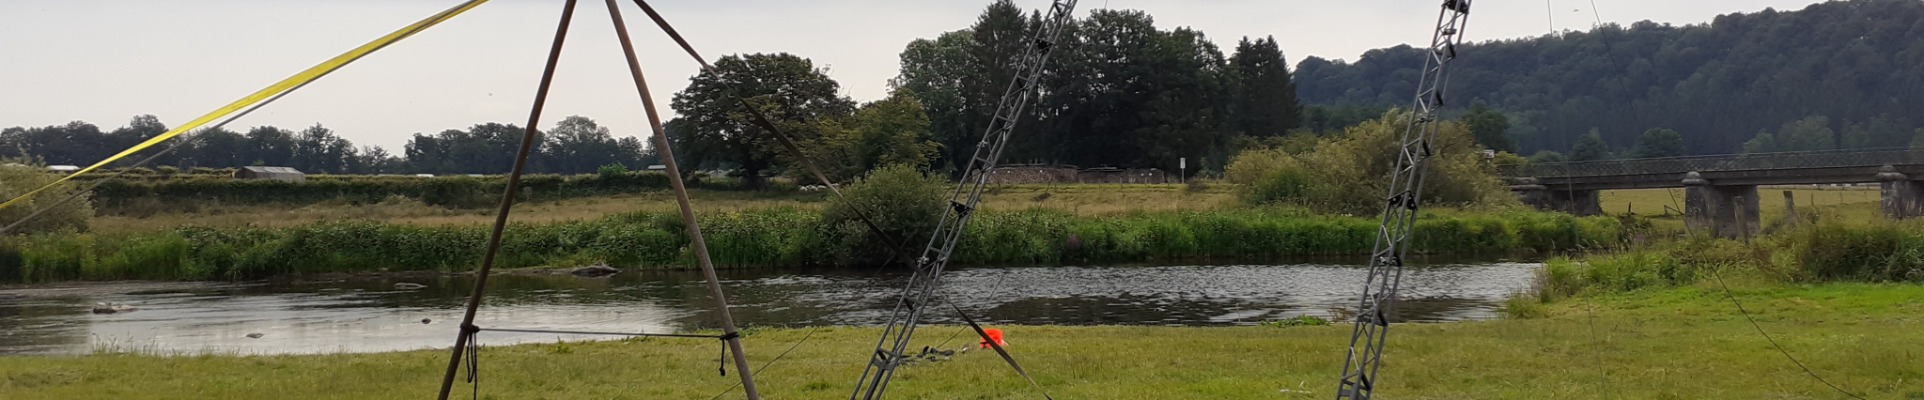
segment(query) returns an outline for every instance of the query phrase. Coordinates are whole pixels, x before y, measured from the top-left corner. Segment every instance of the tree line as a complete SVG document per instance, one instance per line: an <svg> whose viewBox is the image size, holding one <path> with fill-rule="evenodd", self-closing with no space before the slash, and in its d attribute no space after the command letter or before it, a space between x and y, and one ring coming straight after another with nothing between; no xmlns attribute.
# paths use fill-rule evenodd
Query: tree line
<svg viewBox="0 0 1924 400"><path fill-rule="evenodd" d="M1464 45L1454 67L1448 107L1484 148L1536 156L1541 161L1924 145L1913 105L1924 104L1924 77L1908 66L1924 65L1924 3L1906 0L1855 0L1816 4L1801 11L1722 15L1707 24L1675 26L1647 22ZM1165 27L1142 11L1103 9L1069 22L1000 162L1175 169L1181 160L1198 172L1219 171L1236 152L1335 134L1408 103L1425 51L1405 46L1371 50L1355 62L1309 57L1290 68L1276 38L1239 38L1227 52L1199 30ZM969 161L1015 73L1014 64L1041 25L1041 15L1000 0L989 3L972 25L905 44L887 97L864 104L841 94L841 86L807 58L783 52L724 56L674 96L666 129L688 170L728 170L752 188L773 176L803 177L799 161L812 160L831 180L846 181L880 166L901 164L954 173ZM320 124L296 131L271 126L197 132L193 144L158 161L166 165L217 167L274 164L327 173L499 173L507 170L522 130L511 124L486 123L432 134L415 134L399 155L373 146L356 146ZM156 119L144 115L111 132L86 123L0 130L0 156L32 155L52 163L85 164L166 129ZM582 174L613 163L636 169L655 161L651 148L636 138L615 138L588 118L572 117L543 132L532 171ZM753 107L790 139L765 131L746 107Z"/></svg>
<svg viewBox="0 0 1924 400"><path fill-rule="evenodd" d="M259 126L240 131L213 128L197 130L174 140L187 140L182 146L155 159L148 166L223 168L260 165L292 167L309 173L360 174L423 173L436 174L495 174L508 172L525 130L513 124L483 123L464 129L449 129L433 134L415 133L398 156L378 146L358 146L319 123L297 131L271 126ZM84 121L44 127L13 127L0 130L0 157L30 157L51 165L89 165L169 130L166 125L150 114L133 117L126 126L107 131ZM602 166L615 165L638 170L656 162L653 153L636 137L614 138L608 129L588 118L571 115L540 135L530 160L530 173L578 174L595 172ZM169 142L123 160L116 165L128 165L176 142Z"/></svg>
<svg viewBox="0 0 1924 400"><path fill-rule="evenodd" d="M791 173L794 159L754 123L735 98L767 113L781 129L810 146L802 151L843 176L887 164L903 163L934 171L956 171L967 165L1016 73L1015 60L1025 52L1026 38L1042 26L1040 13L1025 13L1008 0L990 3L972 26L908 43L900 55L901 73L890 82L890 97L863 105L839 95L839 85L806 58L786 53L728 56L675 97L673 105L680 117L668 123L679 156L706 165L734 165L747 177ZM1001 163L1059 163L1083 166L1146 167L1174 170L1185 157L1190 168L1219 170L1239 144L1281 135L1304 125L1289 68L1275 38L1242 38L1228 56L1201 32L1187 28L1163 29L1142 11L1103 9L1067 25L1026 115L1021 116ZM1347 117L1359 122L1382 114L1377 110Z"/></svg>
<svg viewBox="0 0 1924 400"><path fill-rule="evenodd" d="M1514 139L1514 148L1499 140L1490 147L1527 154L1553 150L1574 159L1642 156L1650 146L1668 143L1668 132L1680 133L1683 154L1718 154L1742 152L1906 147L1921 133L1916 107L1924 102L1924 77L1915 67L1924 64L1924 3L1911 0L1856 0L1819 3L1801 10L1724 14L1705 24L1675 26L1646 21L1624 26L1609 24L1584 32L1560 32L1532 38L1490 41L1462 46L1452 71L1449 98L1461 105L1480 102L1500 111L1510 124L1506 139ZM1325 107L1367 108L1405 105L1413 90L1426 50L1402 46L1368 51L1355 62L1308 57L1296 65L1299 94L1305 103Z"/></svg>

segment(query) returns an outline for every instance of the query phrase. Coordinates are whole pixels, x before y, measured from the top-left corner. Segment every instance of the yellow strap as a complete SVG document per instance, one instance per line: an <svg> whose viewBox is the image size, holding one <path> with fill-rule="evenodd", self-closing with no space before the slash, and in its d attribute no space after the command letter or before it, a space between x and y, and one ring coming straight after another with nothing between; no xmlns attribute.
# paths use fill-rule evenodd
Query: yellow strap
<svg viewBox="0 0 1924 400"><path fill-rule="evenodd" d="M152 138L51 183L0 204L0 210L9 207L62 183L197 128L214 120L235 112L280 93L313 81L366 55L469 10L489 0L468 0L463 3L393 32L301 72Z"/></svg>

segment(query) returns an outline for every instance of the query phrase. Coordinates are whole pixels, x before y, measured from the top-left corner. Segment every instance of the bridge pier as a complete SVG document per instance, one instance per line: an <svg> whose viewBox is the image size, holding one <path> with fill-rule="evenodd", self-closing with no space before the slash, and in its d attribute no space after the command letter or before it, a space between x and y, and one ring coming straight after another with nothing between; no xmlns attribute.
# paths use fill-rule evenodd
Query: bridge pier
<svg viewBox="0 0 1924 400"><path fill-rule="evenodd" d="M1591 216L1603 214L1597 190L1552 190L1542 184L1535 178L1518 178L1512 180L1511 190L1518 195L1523 202L1539 210L1562 212L1580 216Z"/></svg>
<svg viewBox="0 0 1924 400"><path fill-rule="evenodd" d="M1685 212L1686 228L1693 232L1708 232L1718 237L1733 238L1755 234L1760 231L1758 190L1756 185L1716 185L1705 179L1697 172L1689 172L1683 181L1686 191Z"/></svg>
<svg viewBox="0 0 1924 400"><path fill-rule="evenodd" d="M1924 216L1924 182L1913 180L1905 174L1896 171L1895 167L1888 165L1881 167L1876 179L1880 182L1882 214L1888 218L1895 219L1906 219L1920 216Z"/></svg>

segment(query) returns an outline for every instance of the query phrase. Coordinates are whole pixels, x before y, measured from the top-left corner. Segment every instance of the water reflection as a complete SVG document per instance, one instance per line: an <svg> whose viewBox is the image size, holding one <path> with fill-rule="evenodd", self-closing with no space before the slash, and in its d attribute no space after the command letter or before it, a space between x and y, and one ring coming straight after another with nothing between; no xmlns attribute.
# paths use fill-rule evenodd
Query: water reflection
<svg viewBox="0 0 1924 400"><path fill-rule="evenodd" d="M189 352L286 353L391 351L446 346L452 339L471 280L465 276L230 284L125 284L85 285L71 289L21 289L0 291L0 354L48 354L83 353L102 348ZM1248 324L1306 314L1331 315L1353 307L1364 271L1356 266L1293 265L1285 266L1060 267L954 269L945 275L941 295L985 321L996 323L1089 325L1102 324L1196 326ZM498 276L490 280L490 296L476 323L488 327L641 332L670 332L712 328L709 297L698 273L624 273L611 278L589 279L566 276ZM884 322L907 278L903 275L831 270L827 271L735 271L723 274L735 317L745 326L874 325ZM1534 264L1484 264L1419 267L1405 274L1398 320L1431 322L1492 317L1499 312L1503 297L1528 286ZM491 332L483 335L488 344L589 338ZM138 311L115 314L91 314L95 302L133 305ZM960 323L953 312L929 312L926 322ZM419 290L396 290L397 282L422 284Z"/></svg>

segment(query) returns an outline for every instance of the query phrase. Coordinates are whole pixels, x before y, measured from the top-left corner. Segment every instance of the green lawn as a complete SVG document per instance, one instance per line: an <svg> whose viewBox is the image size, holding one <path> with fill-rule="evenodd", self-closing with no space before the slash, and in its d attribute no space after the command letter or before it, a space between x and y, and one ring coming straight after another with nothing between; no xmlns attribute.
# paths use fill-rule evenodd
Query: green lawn
<svg viewBox="0 0 1924 400"><path fill-rule="evenodd" d="M1837 399L1843 397L1806 376L1761 338L1718 291L1703 286L1556 302L1541 319L1395 326L1377 394L1396 399L1603 399L1606 373L1608 399ZM1061 399L1329 399L1350 327L1339 326L1206 328L1005 326L1014 353L1051 393ZM309 356L177 356L0 357L0 399L112 398L117 399L418 399L432 397L447 358L445 351ZM1759 323L1805 363L1835 383L1870 398L1924 399L1924 285L1829 284L1797 287L1754 286L1737 291ZM663 398L706 399L729 387L736 378L716 375L716 343L689 338L632 341L526 345L482 350L481 398L511 399ZM762 388L770 399L845 399L878 331L866 328L823 328L807 344L759 375ZM892 398L1040 399L990 352L968 352L952 361L903 367L891 387ZM745 339L756 366L803 336L806 330L756 330ZM957 328L926 327L920 335L932 344Z"/></svg>

